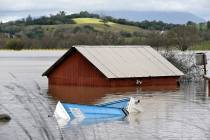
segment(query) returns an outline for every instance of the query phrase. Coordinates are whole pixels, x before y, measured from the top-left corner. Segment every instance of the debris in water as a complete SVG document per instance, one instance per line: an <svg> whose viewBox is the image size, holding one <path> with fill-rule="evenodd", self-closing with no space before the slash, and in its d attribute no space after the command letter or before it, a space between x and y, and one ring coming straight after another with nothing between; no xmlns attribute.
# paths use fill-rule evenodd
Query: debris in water
<svg viewBox="0 0 210 140"><path fill-rule="evenodd" d="M11 117L9 115L5 114L0 114L0 122L6 122L11 120Z"/></svg>

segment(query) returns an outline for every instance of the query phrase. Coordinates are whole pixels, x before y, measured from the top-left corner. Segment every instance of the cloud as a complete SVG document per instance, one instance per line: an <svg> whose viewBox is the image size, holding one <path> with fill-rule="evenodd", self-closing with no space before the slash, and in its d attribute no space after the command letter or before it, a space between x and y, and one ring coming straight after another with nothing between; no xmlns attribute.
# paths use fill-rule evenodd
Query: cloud
<svg viewBox="0 0 210 140"><path fill-rule="evenodd" d="M44 10L42 9L49 10L65 10L69 11L76 12L83 10L93 11L98 10L125 10L146 11L183 11L190 12L197 15L204 17L210 17L210 0L185 0L187 1L181 0L149 0L145 1L141 0L0 0L0 11L5 10L15 10L13 11L21 10Z"/></svg>

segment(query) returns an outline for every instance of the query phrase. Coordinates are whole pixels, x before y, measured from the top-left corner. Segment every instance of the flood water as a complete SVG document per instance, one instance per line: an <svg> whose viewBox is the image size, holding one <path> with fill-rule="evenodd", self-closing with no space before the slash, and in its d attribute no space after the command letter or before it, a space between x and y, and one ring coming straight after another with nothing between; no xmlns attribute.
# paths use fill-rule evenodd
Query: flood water
<svg viewBox="0 0 210 140"><path fill-rule="evenodd" d="M99 88L77 87L56 86L51 88L48 95L48 87L47 78L41 76L43 72L59 58L65 51L20 51L14 52L4 51L0 51L0 113L8 113L13 119L9 122L0 122L0 140L55 140L111 140L140 140L138 139L147 140L166 139L175 140L177 139L206 140L210 139L210 98L208 97L206 84L205 82L193 83L185 83L178 89L174 87L166 87L134 88L129 87L123 88ZM131 96L141 96L141 101L144 111L138 114L131 114L127 117L119 120L92 123L87 125L74 124L70 124L66 126L60 126L52 115L58 100L62 100L66 102L86 104L94 104Z"/></svg>

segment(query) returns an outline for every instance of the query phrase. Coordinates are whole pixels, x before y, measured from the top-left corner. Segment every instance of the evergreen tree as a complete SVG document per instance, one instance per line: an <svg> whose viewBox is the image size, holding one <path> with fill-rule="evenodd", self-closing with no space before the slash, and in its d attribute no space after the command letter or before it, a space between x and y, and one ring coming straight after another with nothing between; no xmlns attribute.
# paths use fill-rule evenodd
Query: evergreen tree
<svg viewBox="0 0 210 140"><path fill-rule="evenodd" d="M208 21L207 24L207 28L209 31L210 27L210 21Z"/></svg>

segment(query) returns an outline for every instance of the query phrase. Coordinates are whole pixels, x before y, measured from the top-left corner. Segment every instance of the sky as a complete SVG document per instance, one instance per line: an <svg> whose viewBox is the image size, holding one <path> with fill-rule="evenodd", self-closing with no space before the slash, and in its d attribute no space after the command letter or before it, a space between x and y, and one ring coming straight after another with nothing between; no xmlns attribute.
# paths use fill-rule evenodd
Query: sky
<svg viewBox="0 0 210 140"><path fill-rule="evenodd" d="M0 21L9 20L19 18L26 15L34 12L35 17L40 15L52 13L52 14L61 10L64 10L68 12L77 12L86 10L89 11L93 11L106 10L111 11L121 10L144 11L172 11L189 12L205 19L208 20L210 19L210 0L0 0Z"/></svg>

